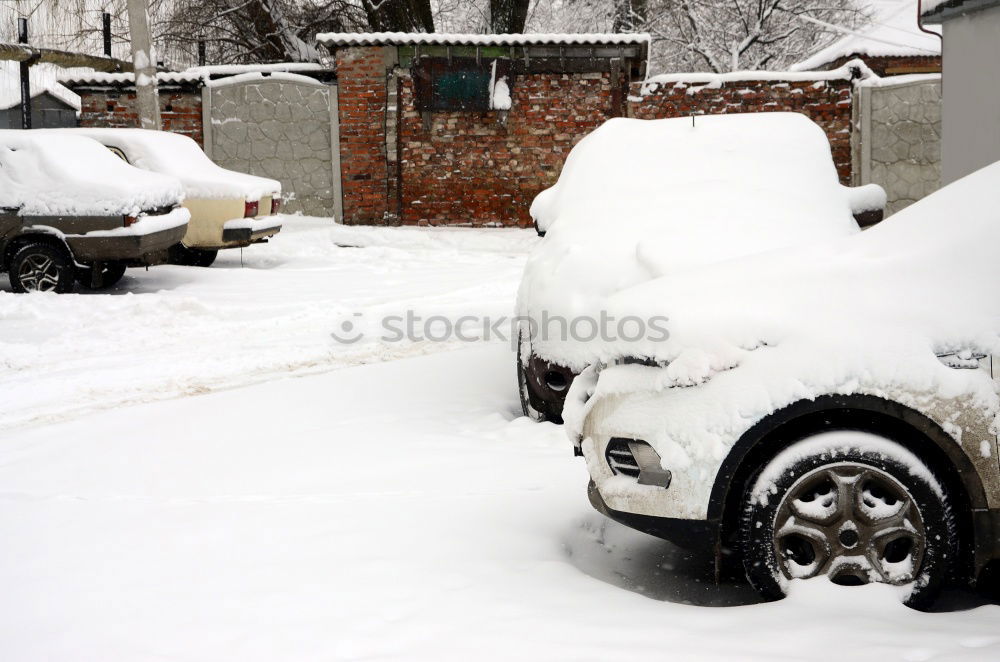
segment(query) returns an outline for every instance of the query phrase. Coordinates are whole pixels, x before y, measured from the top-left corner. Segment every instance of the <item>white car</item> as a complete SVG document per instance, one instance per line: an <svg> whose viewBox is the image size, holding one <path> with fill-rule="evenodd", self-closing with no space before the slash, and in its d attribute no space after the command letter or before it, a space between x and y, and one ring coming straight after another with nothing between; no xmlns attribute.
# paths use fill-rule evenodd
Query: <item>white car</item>
<svg viewBox="0 0 1000 662"><path fill-rule="evenodd" d="M999 162L939 190L868 231L676 273L622 290L607 301L608 314L666 318L667 338L620 341L602 348L604 356L578 376L565 403L566 430L589 469L591 503L609 517L657 536L710 551L717 559L739 559L750 582L768 599L783 596L792 580L824 576L839 584L887 583L900 586L906 603L923 607L947 581L973 583L990 564L1000 560L1000 474L997 450L998 384L1000 337L1000 264L995 257L1000 235L1000 166Z"/></svg>
<svg viewBox="0 0 1000 662"><path fill-rule="evenodd" d="M568 156L557 183L537 196L530 211L543 238L527 262L518 297L518 316L524 320L517 366L522 405L526 415L559 423L566 391L581 369L603 357L605 329L591 335L594 324L607 324L600 317L603 299L617 291L675 271L814 240L828 240L859 233L858 218L870 223L879 220L885 203L885 191L874 185L852 189L840 185L824 130L803 115L794 113L763 113L656 120L612 119L584 138Z"/></svg>
<svg viewBox="0 0 1000 662"><path fill-rule="evenodd" d="M67 132L93 139L104 145L130 164L142 169L172 177L180 181L185 191L184 206L192 213L188 230L181 243L174 247L170 258L173 263L207 267L213 263L220 249L242 247L266 240L280 231L281 184L275 180L227 170L212 162L192 138L175 133L137 129L76 128L50 130L59 133Z"/></svg>

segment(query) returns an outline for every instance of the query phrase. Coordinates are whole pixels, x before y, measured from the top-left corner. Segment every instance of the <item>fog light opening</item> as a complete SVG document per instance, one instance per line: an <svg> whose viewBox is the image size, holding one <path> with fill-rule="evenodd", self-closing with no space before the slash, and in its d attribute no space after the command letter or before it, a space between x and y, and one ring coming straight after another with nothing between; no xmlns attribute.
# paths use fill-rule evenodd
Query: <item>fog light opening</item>
<svg viewBox="0 0 1000 662"><path fill-rule="evenodd" d="M561 392L567 389L569 383L565 375L551 369L544 374L544 381L546 386L551 390L557 392Z"/></svg>

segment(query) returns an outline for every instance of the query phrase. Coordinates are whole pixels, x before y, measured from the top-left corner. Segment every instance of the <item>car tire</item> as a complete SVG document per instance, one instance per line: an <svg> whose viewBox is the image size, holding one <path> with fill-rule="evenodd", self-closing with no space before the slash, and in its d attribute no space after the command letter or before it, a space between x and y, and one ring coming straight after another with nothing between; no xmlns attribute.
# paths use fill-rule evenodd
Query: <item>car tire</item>
<svg viewBox="0 0 1000 662"><path fill-rule="evenodd" d="M516 363L519 397L523 415L537 422L543 422L547 420L546 416L541 412L532 406L530 400L527 370L527 362L530 355L530 343L523 333L519 333Z"/></svg>
<svg viewBox="0 0 1000 662"><path fill-rule="evenodd" d="M902 600L914 609L928 607L949 577L949 568L957 565L956 521L943 488L923 461L900 445L877 436L856 432L825 433L796 443L768 462L744 496L739 535L743 568L750 583L768 600L780 599L786 594L790 579L826 576L835 583L848 585L878 582L910 587Z"/></svg>
<svg viewBox="0 0 1000 662"><path fill-rule="evenodd" d="M85 288L95 290L101 290L109 288L118 283L125 273L126 267L125 262L111 262L102 264L100 268L100 273L97 275L96 282L94 276L94 265L84 268L78 268L76 274L77 281Z"/></svg>
<svg viewBox="0 0 1000 662"><path fill-rule="evenodd" d="M13 291L20 293L35 291L52 291L58 293L72 292L75 274L75 266L67 250L49 242L41 241L34 241L25 244L16 250L11 259L8 271Z"/></svg>
<svg viewBox="0 0 1000 662"><path fill-rule="evenodd" d="M169 249L168 258L171 264L186 266L203 267L208 267L212 265L217 258L218 250L208 250L188 247L178 243L173 246Z"/></svg>

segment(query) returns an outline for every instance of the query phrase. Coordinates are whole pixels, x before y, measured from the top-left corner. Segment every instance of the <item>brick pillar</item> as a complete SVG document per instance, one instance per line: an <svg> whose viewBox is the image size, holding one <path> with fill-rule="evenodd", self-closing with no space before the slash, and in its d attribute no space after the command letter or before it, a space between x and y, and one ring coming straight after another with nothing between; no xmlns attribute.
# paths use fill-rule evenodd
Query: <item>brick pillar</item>
<svg viewBox="0 0 1000 662"><path fill-rule="evenodd" d="M389 200L389 170L386 157L386 110L388 90L387 84L386 49L382 47L351 47L338 49L336 55L338 78L341 166L343 193L343 223L348 224L385 224L393 222Z"/></svg>

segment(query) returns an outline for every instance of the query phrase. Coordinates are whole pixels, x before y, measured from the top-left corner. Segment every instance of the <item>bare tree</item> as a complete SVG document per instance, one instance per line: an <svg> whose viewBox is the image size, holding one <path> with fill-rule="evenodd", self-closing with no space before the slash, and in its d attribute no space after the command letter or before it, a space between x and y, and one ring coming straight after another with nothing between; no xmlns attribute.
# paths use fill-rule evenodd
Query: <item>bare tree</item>
<svg viewBox="0 0 1000 662"><path fill-rule="evenodd" d="M803 58L833 38L836 33L824 27L824 23L852 29L868 21L870 17L852 0L660 0L649 11L643 28L653 34L661 64L672 70L706 70L717 72L771 68L783 68Z"/></svg>
<svg viewBox="0 0 1000 662"><path fill-rule="evenodd" d="M524 32L527 19L530 0L490 0L489 6L490 14L490 32L500 34L520 33Z"/></svg>
<svg viewBox="0 0 1000 662"><path fill-rule="evenodd" d="M429 32L434 32L434 23L430 0L362 0L362 4L371 29L375 31Z"/></svg>

